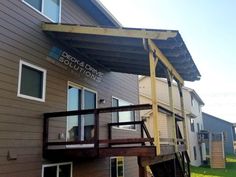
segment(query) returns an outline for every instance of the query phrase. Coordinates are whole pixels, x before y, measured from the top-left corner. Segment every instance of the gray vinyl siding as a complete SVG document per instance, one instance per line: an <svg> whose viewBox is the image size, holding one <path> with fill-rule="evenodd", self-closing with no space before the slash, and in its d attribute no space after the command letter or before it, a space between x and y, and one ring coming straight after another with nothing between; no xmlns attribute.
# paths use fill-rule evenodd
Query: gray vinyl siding
<svg viewBox="0 0 236 177"><path fill-rule="evenodd" d="M61 21L63 23L80 24L91 25L95 25L97 24L95 20L88 16L86 12L83 9L76 5L76 0L62 0L62 7L63 5L61 16L62 16Z"/></svg>
<svg viewBox="0 0 236 177"><path fill-rule="evenodd" d="M92 177L96 176L101 177L110 177L110 158L105 158L107 159L101 158L100 159L96 159L89 161L81 163L79 160L77 164L76 162L74 165L74 169L73 174L74 172L75 176L82 177ZM137 177L139 176L138 171L137 161L137 157L126 157L124 160L124 176L127 177Z"/></svg>
<svg viewBox="0 0 236 177"><path fill-rule="evenodd" d="M233 124L224 120L221 119L205 113L203 113L203 117L204 129L210 131L208 132L216 133L225 132L226 134L225 149L225 153L232 154L234 153L233 140Z"/></svg>
<svg viewBox="0 0 236 177"><path fill-rule="evenodd" d="M47 159L42 159L42 149L43 113L66 110L67 106L67 85L69 80L94 90L98 91L98 100L101 98L106 100L106 104L102 105L97 105L104 107L111 106L112 96L115 96L134 104L138 104L138 78L137 76L118 73L106 72L103 78L103 82L99 83L89 80L65 70L46 59L49 52L54 43L49 37L41 31L41 21L48 21L48 19L33 10L27 6L20 0L1 0L0 3L0 177L41 177L41 169L43 163L47 163ZM17 97L17 93L19 66L20 59L43 68L47 70L46 91L46 102L39 102ZM61 22L66 23L70 23L96 25L96 22L84 12L81 8L77 6L74 0L62 0L62 17ZM88 164L79 161L74 163L74 177L81 175L81 171L86 170L91 170L91 164L97 165L91 173L92 177L101 176L107 176L109 173L109 158L101 159L87 161ZM126 172L125 176L136 176L137 170L137 158L126 158L129 165ZM104 115L101 120L100 138L107 138L106 126L111 120L111 115ZM7 156L8 150L17 154L17 160L7 160ZM122 130L116 130L117 136L124 134ZM137 131L130 131L129 134L137 134Z"/></svg>

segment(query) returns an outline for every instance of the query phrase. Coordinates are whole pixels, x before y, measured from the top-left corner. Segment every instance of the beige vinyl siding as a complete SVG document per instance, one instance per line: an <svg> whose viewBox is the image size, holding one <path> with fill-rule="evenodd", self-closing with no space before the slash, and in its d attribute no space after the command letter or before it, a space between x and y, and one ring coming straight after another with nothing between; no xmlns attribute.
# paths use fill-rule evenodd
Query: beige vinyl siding
<svg viewBox="0 0 236 177"><path fill-rule="evenodd" d="M202 152L204 161L205 159L205 144L203 144L199 145L198 140L197 131L193 132L191 132L190 127L190 118L189 114L197 116L194 118L195 124L196 129L199 122L200 128L203 124L201 110L198 109L199 102L195 99L195 106L191 106L191 89L184 87L183 92L184 102L184 106L186 117L187 138L188 142L188 147L189 145L188 151L191 161L191 165L197 166L201 165L201 157L194 161L194 153L192 149L194 149L191 147L195 146L196 148L197 156L200 157L200 146L202 146ZM170 110L169 104L169 100L168 85L166 81L162 79L157 79L157 87L158 103L165 108ZM150 78L146 77L145 77L141 79L140 79L139 83L140 99L141 103L151 103L151 91L150 86L151 88ZM172 131L172 124L170 116L169 118L164 121L163 122L162 117L160 113L159 125L160 129L160 136L168 134L169 137L172 137L173 132ZM181 111L180 110L180 98L178 88L176 84L174 84L173 87L173 94L175 113L182 115ZM184 134L183 131L183 124L180 122L178 122L182 135ZM149 124L152 126L152 123Z"/></svg>
<svg viewBox="0 0 236 177"><path fill-rule="evenodd" d="M172 135L170 130L171 124L171 117L170 117L163 113L159 112L159 116L158 123L159 128L160 138L172 138ZM152 137L154 136L153 127L153 116L151 110L148 111L144 110L146 111L141 111L141 117L145 118L145 123ZM151 104L151 100L148 98L140 95L140 104L147 104L147 103Z"/></svg>

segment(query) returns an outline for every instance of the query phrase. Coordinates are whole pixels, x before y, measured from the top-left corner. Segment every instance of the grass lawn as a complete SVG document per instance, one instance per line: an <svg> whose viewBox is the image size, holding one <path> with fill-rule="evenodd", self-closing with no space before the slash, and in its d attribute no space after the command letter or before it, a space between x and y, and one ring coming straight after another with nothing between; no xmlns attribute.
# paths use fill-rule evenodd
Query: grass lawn
<svg viewBox="0 0 236 177"><path fill-rule="evenodd" d="M236 177L236 155L227 155L226 161L227 161L225 169L212 169L208 166L198 167L191 167L191 177Z"/></svg>

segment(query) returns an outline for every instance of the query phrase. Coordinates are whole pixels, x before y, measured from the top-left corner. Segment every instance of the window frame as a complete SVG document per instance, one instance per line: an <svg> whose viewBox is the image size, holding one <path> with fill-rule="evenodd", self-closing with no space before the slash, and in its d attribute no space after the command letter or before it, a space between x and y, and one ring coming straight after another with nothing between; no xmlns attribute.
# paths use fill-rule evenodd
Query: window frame
<svg viewBox="0 0 236 177"><path fill-rule="evenodd" d="M57 177L59 177L59 166L62 165L70 165L71 167L71 176L69 177L73 177L73 162L63 162L61 163L57 163L47 164L43 164L42 166L42 170L41 177L44 177L44 168L47 167L52 167L56 166L57 168Z"/></svg>
<svg viewBox="0 0 236 177"><path fill-rule="evenodd" d="M117 171L116 177L120 177L122 176L118 176L118 166L119 168L118 164L118 160L120 160L122 159L123 164L122 162L123 166L123 176L121 177L125 177L125 173L124 175L125 169L124 171L125 164L124 157L120 156L116 156L118 157L110 157L110 177L112 177L111 174L112 176L112 171L111 173L112 167L111 169L112 164L111 166L112 159L116 159L116 173Z"/></svg>
<svg viewBox="0 0 236 177"><path fill-rule="evenodd" d="M85 100L84 96L84 92L87 91L94 93L96 95L95 98L95 109L99 108L98 107L98 92L96 90L88 88L89 87L84 86L72 81L68 81L67 84L67 110L69 109L68 98L69 100L68 89L70 86L81 90L81 99L80 97L81 105L81 110L85 109L84 108L84 102ZM66 139L68 136L68 125L66 125ZM83 122L82 124L84 125L84 115L81 115L81 119ZM84 131L80 130L82 131L81 137L85 136L84 135ZM67 117L67 123L69 118L70 117ZM95 118L94 116L94 120L95 122Z"/></svg>
<svg viewBox="0 0 236 177"><path fill-rule="evenodd" d="M59 0L59 8L58 21L55 21L51 19L51 18L44 14L44 1L46 0L40 0L42 1L41 6L41 11L40 11L34 7L24 0L21 0L23 3L38 13L52 22L57 23L61 23L61 18L62 4L62 0Z"/></svg>
<svg viewBox="0 0 236 177"><path fill-rule="evenodd" d="M18 83L17 94L17 96L23 98L36 101L45 102L46 88L46 80L47 70L45 69L30 63L26 62L22 60L20 60L19 65ZM23 94L22 92L21 94L21 87L22 71L22 66L24 65L31 68L39 71L42 72L43 76L42 76L43 78L42 85L43 83L42 88L42 98L39 98Z"/></svg>
<svg viewBox="0 0 236 177"><path fill-rule="evenodd" d="M134 128L129 128L117 126L113 126L113 128L124 130L137 131L137 127L136 129L137 125L136 127L134 123ZM119 103L120 100L128 103L131 105L133 105L133 104L127 101L114 96L112 96L112 102L113 104L113 99L119 100L118 101L118 108L120 106ZM134 113L132 113L132 114L134 118L134 121L137 121L135 119L136 115L135 117L135 111L129 111ZM118 113L118 117L117 115L118 122L111 122L114 123L119 123L120 122L119 115L119 111ZM112 115L113 117L113 114Z"/></svg>
<svg viewBox="0 0 236 177"><path fill-rule="evenodd" d="M81 102L84 102L84 92L85 90L96 94L95 107L96 110L98 107L98 102L97 104L98 100L98 92L94 89L89 88L85 86L78 84L77 83L72 81L68 81L67 84L67 90L69 87L70 86L81 89L82 96L81 98ZM81 108L82 109L84 109L84 105L82 103ZM67 96L67 101L68 99L68 94ZM67 104L67 108L68 110L68 106Z"/></svg>

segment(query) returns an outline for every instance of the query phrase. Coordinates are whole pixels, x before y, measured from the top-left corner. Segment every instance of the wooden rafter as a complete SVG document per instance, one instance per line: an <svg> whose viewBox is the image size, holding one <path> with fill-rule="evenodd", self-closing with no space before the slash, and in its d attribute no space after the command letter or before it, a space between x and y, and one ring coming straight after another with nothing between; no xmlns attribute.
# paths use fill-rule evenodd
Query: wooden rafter
<svg viewBox="0 0 236 177"><path fill-rule="evenodd" d="M113 36L121 37L136 38L156 39L165 40L169 38L174 37L178 34L177 33L176 31L167 31L149 30L141 29L143 30L131 28L127 29L128 28L107 28L88 26L73 25L63 24L59 24L43 23L41 28L45 31L50 31L59 32L70 33L89 34L94 35Z"/></svg>
<svg viewBox="0 0 236 177"><path fill-rule="evenodd" d="M176 37L177 33L177 31L170 31L154 30L140 29L128 28L130 29L124 28L107 28L87 26L61 24L43 23L42 26L43 31L56 32L62 32L68 34L77 34L102 36L113 37L135 38L140 39L148 39L148 44L150 49L155 52L158 58L173 75L175 79L183 85L184 82L183 79L173 66L166 57L161 51L158 47L153 41L154 40L166 40L170 38ZM92 44L84 48L100 49L105 50L100 45ZM133 51L129 49L128 51L135 54L139 54L140 50L135 50ZM85 47L82 45L78 44L77 44L73 46L75 47ZM109 47L111 51L118 50L116 47L115 49L110 46ZM122 50L123 52L127 50L125 44ZM142 51L141 54L143 54Z"/></svg>

